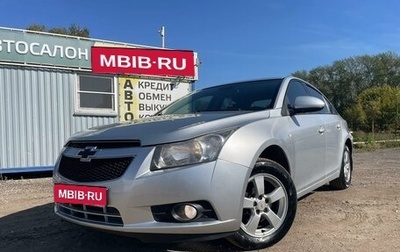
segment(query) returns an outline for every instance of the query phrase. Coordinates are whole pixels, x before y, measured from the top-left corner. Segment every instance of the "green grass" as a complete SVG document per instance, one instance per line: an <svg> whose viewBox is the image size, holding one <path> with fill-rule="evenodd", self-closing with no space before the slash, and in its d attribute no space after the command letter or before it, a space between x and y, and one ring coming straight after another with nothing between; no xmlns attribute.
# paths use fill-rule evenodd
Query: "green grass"
<svg viewBox="0 0 400 252"><path fill-rule="evenodd" d="M358 131L354 132L353 133L354 141L355 145L354 143L355 148L362 149L371 150L383 148L391 148L400 147L400 135L397 135L393 133L383 132L376 133L374 134L366 132Z"/></svg>

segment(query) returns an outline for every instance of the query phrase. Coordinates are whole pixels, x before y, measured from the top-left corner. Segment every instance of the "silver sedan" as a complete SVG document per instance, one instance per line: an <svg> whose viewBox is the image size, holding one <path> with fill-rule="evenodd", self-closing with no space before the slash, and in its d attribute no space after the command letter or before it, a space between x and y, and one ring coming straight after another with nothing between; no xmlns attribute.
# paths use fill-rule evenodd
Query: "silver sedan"
<svg viewBox="0 0 400 252"><path fill-rule="evenodd" d="M138 120L95 128L76 134L69 139L57 161L54 172L54 197L56 214L68 221L91 228L125 234L150 242L226 238L242 249L259 249L273 245L284 237L295 219L297 199L328 183L334 189L344 189L350 187L352 175L352 137L346 123L323 94L310 84L294 77L239 82L198 90L174 102L152 117Z"/></svg>

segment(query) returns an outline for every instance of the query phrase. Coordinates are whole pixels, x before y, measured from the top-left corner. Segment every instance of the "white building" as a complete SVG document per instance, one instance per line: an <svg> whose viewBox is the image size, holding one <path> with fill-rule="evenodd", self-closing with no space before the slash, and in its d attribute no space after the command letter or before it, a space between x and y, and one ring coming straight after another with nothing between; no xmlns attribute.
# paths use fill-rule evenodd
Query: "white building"
<svg viewBox="0 0 400 252"><path fill-rule="evenodd" d="M115 42L5 28L0 28L0 174L23 172L51 171L58 155L67 139L74 133L95 126L131 120L152 115L167 104L191 91L193 83L197 78L197 54L192 51L172 50Z"/></svg>

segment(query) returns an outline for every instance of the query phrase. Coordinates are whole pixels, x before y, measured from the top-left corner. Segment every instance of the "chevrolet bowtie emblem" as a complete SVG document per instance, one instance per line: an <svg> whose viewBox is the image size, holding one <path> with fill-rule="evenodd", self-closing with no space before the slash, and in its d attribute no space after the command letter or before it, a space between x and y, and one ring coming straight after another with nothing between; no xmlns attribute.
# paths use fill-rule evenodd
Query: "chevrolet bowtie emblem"
<svg viewBox="0 0 400 252"><path fill-rule="evenodd" d="M77 157L80 158L80 161L85 162L90 162L92 157L94 157L96 155L97 151L97 146L89 146L85 148L85 149L78 152Z"/></svg>

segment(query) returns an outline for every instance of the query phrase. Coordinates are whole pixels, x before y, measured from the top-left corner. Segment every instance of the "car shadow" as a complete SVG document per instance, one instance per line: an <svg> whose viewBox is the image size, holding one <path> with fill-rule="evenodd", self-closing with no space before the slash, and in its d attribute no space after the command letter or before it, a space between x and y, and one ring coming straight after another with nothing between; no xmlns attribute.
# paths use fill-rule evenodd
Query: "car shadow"
<svg viewBox="0 0 400 252"><path fill-rule="evenodd" d="M317 192L333 191L335 191L335 189L334 189L330 186L328 185L330 184L325 184L327 185L324 185L320 187L315 190Z"/></svg>
<svg viewBox="0 0 400 252"><path fill-rule="evenodd" d="M72 224L63 220L54 214L53 204L45 204L2 217L0 219L0 251L4 252L9 251L67 251L71 252L76 251L135 251L148 252L152 251L156 252L167 251L239 251L224 239L204 242L162 243L145 243L130 237L123 236L102 232Z"/></svg>

